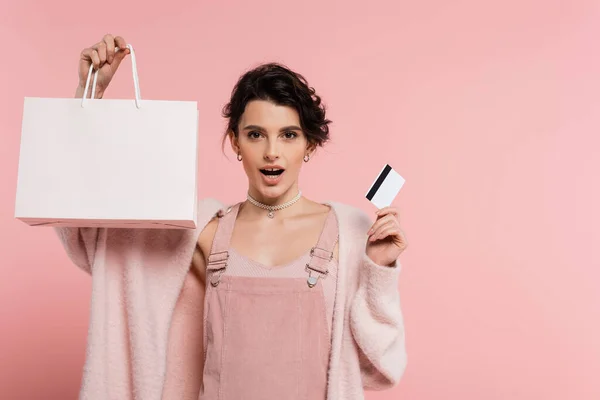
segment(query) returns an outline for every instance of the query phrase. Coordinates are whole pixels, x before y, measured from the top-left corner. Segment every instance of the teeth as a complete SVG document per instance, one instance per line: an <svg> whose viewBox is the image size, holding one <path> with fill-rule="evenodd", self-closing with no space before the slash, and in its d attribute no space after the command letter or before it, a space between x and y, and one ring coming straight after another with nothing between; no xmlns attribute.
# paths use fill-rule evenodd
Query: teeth
<svg viewBox="0 0 600 400"><path fill-rule="evenodd" d="M284 171L283 169L273 168L268 168L264 169L261 169L261 172L267 177L271 179L275 179L283 173Z"/></svg>

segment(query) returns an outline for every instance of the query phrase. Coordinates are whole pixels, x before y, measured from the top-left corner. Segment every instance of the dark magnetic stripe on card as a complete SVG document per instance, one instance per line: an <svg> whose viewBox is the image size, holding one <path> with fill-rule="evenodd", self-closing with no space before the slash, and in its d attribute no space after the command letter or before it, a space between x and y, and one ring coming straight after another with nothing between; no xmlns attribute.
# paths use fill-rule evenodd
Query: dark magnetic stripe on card
<svg viewBox="0 0 600 400"><path fill-rule="evenodd" d="M369 192L368 193L366 197L370 201L372 200L378 190L385 180L387 176L391 170L391 166L387 163L386 165Z"/></svg>

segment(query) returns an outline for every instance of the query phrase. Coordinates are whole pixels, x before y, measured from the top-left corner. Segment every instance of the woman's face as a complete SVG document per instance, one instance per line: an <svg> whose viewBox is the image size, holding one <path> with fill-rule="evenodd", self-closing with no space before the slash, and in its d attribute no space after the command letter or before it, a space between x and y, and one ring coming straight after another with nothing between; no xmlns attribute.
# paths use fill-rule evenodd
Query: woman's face
<svg viewBox="0 0 600 400"><path fill-rule="evenodd" d="M298 191L297 182L304 158L312 149L300 127L299 115L293 107L281 106L268 101L260 100L253 100L247 104L238 127L238 137L230 135L232 147L235 153L241 155L243 166L248 177L250 195L261 202L269 203L275 200L286 201L295 196Z"/></svg>

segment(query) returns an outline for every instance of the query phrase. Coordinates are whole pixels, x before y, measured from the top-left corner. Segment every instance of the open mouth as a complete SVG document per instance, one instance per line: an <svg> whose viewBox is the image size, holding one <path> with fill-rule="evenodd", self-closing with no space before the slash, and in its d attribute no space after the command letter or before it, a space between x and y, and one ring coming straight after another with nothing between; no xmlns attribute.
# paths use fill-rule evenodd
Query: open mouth
<svg viewBox="0 0 600 400"><path fill-rule="evenodd" d="M260 172L264 175L268 177L276 177L280 175L284 172L284 169L260 169Z"/></svg>

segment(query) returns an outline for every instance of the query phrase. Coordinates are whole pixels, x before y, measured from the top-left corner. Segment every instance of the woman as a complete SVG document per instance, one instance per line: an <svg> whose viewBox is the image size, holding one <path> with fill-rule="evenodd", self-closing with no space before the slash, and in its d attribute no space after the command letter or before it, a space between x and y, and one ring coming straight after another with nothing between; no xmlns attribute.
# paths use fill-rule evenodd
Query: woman
<svg viewBox="0 0 600 400"><path fill-rule="evenodd" d="M341 399L363 399L363 390L382 390L396 385L406 366L403 320L398 294L399 258L407 243L400 229L397 210L391 207L379 210L374 224L361 210L339 203L317 203L302 196L297 181L302 166L328 139L328 122L319 97L301 76L279 64L264 64L241 76L223 113L229 122L224 141L228 139L248 177L248 199L228 207L210 198L199 202L197 230L55 228L73 262L92 275L91 317L81 399ZM105 35L102 41L80 53L78 97L82 96L90 64L99 69L97 95L101 98L122 60L129 54L124 38Z"/></svg>

